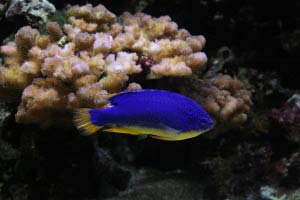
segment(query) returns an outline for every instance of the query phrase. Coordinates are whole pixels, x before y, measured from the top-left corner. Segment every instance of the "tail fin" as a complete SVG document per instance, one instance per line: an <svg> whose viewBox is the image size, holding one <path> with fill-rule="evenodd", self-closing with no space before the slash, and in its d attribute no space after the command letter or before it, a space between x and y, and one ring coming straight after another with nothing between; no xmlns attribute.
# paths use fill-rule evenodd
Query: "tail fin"
<svg viewBox="0 0 300 200"><path fill-rule="evenodd" d="M102 126L98 126L93 124L92 123L90 120L90 115L89 110L91 110L86 108L82 108L77 110L76 110L74 114L74 118L73 119L74 123L79 130L81 134L81 135L88 136L93 134L98 131L98 130L102 128Z"/></svg>

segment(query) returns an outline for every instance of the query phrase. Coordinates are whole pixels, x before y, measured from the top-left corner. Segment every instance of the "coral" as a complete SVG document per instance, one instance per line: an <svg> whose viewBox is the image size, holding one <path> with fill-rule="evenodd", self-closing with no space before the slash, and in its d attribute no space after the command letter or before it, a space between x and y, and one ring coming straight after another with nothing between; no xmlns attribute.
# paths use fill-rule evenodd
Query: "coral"
<svg viewBox="0 0 300 200"><path fill-rule="evenodd" d="M46 0L34 0L30 1L20 0L12 0L5 14L8 19L14 18L16 16L21 15L26 16L30 23L31 22L38 21L47 22L48 16L48 15L53 13L57 10L56 9L53 4Z"/></svg>
<svg viewBox="0 0 300 200"><path fill-rule="evenodd" d="M234 73L234 78L227 74L231 69L225 69L225 64L228 60L233 59L231 51L227 47L223 47L218 52L216 58L212 58L211 64L206 73L200 75L196 73L189 81L178 86L180 92L194 99L206 109L211 115L215 119L216 125L213 132L216 133L221 133L233 127L240 127L248 118L251 108L253 104L252 99L253 87L249 87L249 82L247 82L243 76L238 76ZM194 54L189 55L187 59L189 66L197 65L199 58L204 58L202 51ZM223 55L224 51L228 53L228 56ZM210 136L214 136L216 134L209 134ZM193 38L194 43L197 44L194 40L196 39Z"/></svg>
<svg viewBox="0 0 300 200"><path fill-rule="evenodd" d="M273 109L269 115L275 125L281 127L279 128L285 130L281 132L283 133L285 138L295 143L299 144L300 142L300 95L298 94L294 94L293 96L288 99L286 103L280 108L276 109Z"/></svg>
<svg viewBox="0 0 300 200"><path fill-rule="evenodd" d="M122 91L128 87L128 89L140 89L141 85L127 83L136 74L147 74L147 78L176 77L189 76L194 73L201 74L205 68L207 57L201 50L205 44L205 39L202 35L193 37L186 29L181 29L167 16L155 18L143 13L131 14L125 13L118 18L101 5L94 7L88 4L84 6L73 6L67 11L70 24L63 24L64 30L67 35L67 40L62 44L58 41L65 36L63 31L56 22L48 22L46 26L49 35L42 35L39 31L28 26L21 28L15 36L15 41L11 41L1 47L1 51L5 56L4 64L0 68L0 80L2 84L2 88L23 91L22 100L16 115L17 121L29 123L34 122L44 125L56 123L50 120L57 116L63 116L67 118L70 114L62 114L65 110L70 112L79 107L102 107L107 101L108 94ZM228 75L207 74L202 80L202 84L197 86L202 97L199 102L208 110L217 121L226 122L232 126L239 125L245 121L251 105L250 94L238 80L233 79Z"/></svg>
<svg viewBox="0 0 300 200"><path fill-rule="evenodd" d="M73 110L79 107L103 107L107 102L108 94L118 92L127 89L131 90L140 89L141 85L137 83L129 83L130 78L138 74L152 78L159 78L165 76L188 76L195 72L201 73L205 68L206 56L201 50L205 44L204 36L192 36L187 30L179 29L176 23L171 21L170 17L166 16L155 18L143 13L133 15L126 13L118 17L101 5L94 7L90 4L82 6L72 6L67 12L70 22L62 25L55 22L48 22L45 27L48 35L43 34L36 29L27 26L23 27L16 33L14 41L9 42L1 47L1 52L4 56L4 61L0 68L1 92L14 91L22 92L22 100L16 115L17 122L32 123L37 123L43 126L70 121L70 117ZM21 4L20 8L32 11L30 6L37 5L35 1L28 3L21 1L14 1L13 4ZM13 8L7 10L7 15L12 15ZM46 5L46 1L41 1L39 6ZM62 120L52 120L59 116ZM55 8L48 10L52 12ZM39 11L44 12L41 8Z"/></svg>
<svg viewBox="0 0 300 200"><path fill-rule="evenodd" d="M17 48L17 44L14 42L9 42L9 43L3 46L1 46L1 53L7 56L8 56L5 60L5 67L3 66L0 67L0 80L3 89L7 89L7 88L20 90L27 86L31 81L30 75L22 71L21 64L22 66L22 50L18 50Z"/></svg>
<svg viewBox="0 0 300 200"><path fill-rule="evenodd" d="M296 151L287 157L285 157L273 163L273 169L274 177L276 177L278 181L279 179L281 184L289 187L292 188L299 185L300 183L300 157L299 149L296 150Z"/></svg>
<svg viewBox="0 0 300 200"><path fill-rule="evenodd" d="M26 122L34 122L36 123L51 117L52 112L60 112L64 107L64 102L63 93L58 91L53 88L47 88L39 87L39 85L29 85L23 92L22 98L22 102L19 107L18 111L16 115L16 120ZM44 112L43 116L36 117L43 112ZM41 82L37 84L42 84Z"/></svg>
<svg viewBox="0 0 300 200"><path fill-rule="evenodd" d="M46 24L46 28L49 34L52 41L57 41L64 35L63 32L60 27L58 23L56 22L49 22Z"/></svg>
<svg viewBox="0 0 300 200"><path fill-rule="evenodd" d="M167 58L163 58L160 64L157 64L152 67L151 66L151 71L154 75L170 76L174 76L178 75L183 76L190 75L192 74L192 70L188 67L186 65L184 62L181 62L173 59Z"/></svg>
<svg viewBox="0 0 300 200"><path fill-rule="evenodd" d="M78 48L80 50L88 49L92 47L93 44L95 39L94 36L87 33L80 33L76 34L74 41L76 48Z"/></svg>
<svg viewBox="0 0 300 200"><path fill-rule="evenodd" d="M133 82L134 83L130 83L127 88L127 90L138 90L142 89L141 85L137 83Z"/></svg>
<svg viewBox="0 0 300 200"><path fill-rule="evenodd" d="M18 49L22 51L23 55L29 49L34 46L35 42L35 40L38 35L39 34L37 30L33 29L29 26L24 26L26 27L23 27L16 33L15 38L15 42Z"/></svg>
<svg viewBox="0 0 300 200"><path fill-rule="evenodd" d="M200 92L204 98L200 101L205 109L218 121L228 125L231 127L237 126L241 124L247 120L248 116L252 103L251 98L251 94L244 86L240 81L232 78L228 75L220 74L214 75L207 75L200 84Z"/></svg>

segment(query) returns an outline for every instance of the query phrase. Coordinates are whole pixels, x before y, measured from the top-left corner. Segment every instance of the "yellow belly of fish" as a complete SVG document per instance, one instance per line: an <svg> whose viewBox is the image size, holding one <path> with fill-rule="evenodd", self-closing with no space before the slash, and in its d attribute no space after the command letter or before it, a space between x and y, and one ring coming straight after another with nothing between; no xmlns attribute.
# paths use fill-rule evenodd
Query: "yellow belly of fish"
<svg viewBox="0 0 300 200"><path fill-rule="evenodd" d="M130 127L114 127L108 128L102 131L128 134L133 135L149 135L150 137L162 140L173 141L183 140L195 137L207 131L203 130L193 131L191 131L179 133L174 133L172 132L159 129L151 128L138 127L132 126L128 126Z"/></svg>

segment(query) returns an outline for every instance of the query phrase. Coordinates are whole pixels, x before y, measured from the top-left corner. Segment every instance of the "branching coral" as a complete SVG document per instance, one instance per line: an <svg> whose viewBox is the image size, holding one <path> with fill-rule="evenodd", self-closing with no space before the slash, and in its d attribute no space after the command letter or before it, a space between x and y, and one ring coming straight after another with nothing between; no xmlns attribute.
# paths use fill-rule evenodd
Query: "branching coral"
<svg viewBox="0 0 300 200"><path fill-rule="evenodd" d="M107 101L107 94L121 91L127 89L131 90L142 88L138 83L128 83L132 75L148 73L149 77L156 78L164 76L182 76L191 75L193 71L199 71L203 70L207 59L205 53L200 52L206 42L203 36L193 36L183 29L178 29L177 25L167 16L157 18L141 13L133 15L126 13L118 17L101 5L95 6L88 4L84 6L73 6L67 12L69 16L69 24L64 24L63 29L55 22L47 22L46 27L48 35L41 34L39 31L28 26L23 27L16 33L14 41L9 42L1 47L1 52L4 56L4 62L0 67L1 92L12 91L23 91L22 100L16 115L17 121L29 123L33 122L45 125L59 122L51 120L58 116L67 118L71 111L79 107L102 107ZM141 58L147 58L149 66L145 69ZM64 42L60 42L63 37L67 38Z"/></svg>
<svg viewBox="0 0 300 200"><path fill-rule="evenodd" d="M83 6L73 6L67 12L69 16L69 24L64 24L62 29L57 22L49 22L46 26L49 35L42 35L39 31L28 26L21 28L15 36L15 40L9 42L1 47L1 52L4 56L4 63L0 67L0 80L2 87L1 91L16 90L23 91L22 98L16 117L19 122L33 122L45 125L58 122L51 120L57 116L64 116L68 118L71 111L79 107L102 107L107 101L107 94L118 92L127 89L140 89L141 85L129 82L133 76L140 74L142 79L151 78L188 76L195 72L200 75L204 70L207 59L206 55L201 51L205 44L205 39L202 35L192 36L186 29L179 29L176 23L167 16L155 18L140 12L134 15L126 13L118 17L101 5L94 7L89 4ZM202 103L207 110L217 119L235 124L239 124L246 120L251 102L249 93L244 89L240 82L224 74L204 79L205 85L198 85L202 88L200 93L207 97ZM67 110L69 114L62 114Z"/></svg>
<svg viewBox="0 0 300 200"><path fill-rule="evenodd" d="M241 124L247 120L247 115L249 111L252 104L251 97L251 93L245 88L241 82L237 80L232 78L228 75L220 74L207 75L203 80L199 86L201 95L203 97L200 101L205 109L218 121L222 122L224 125L228 125L231 127L233 127Z"/></svg>

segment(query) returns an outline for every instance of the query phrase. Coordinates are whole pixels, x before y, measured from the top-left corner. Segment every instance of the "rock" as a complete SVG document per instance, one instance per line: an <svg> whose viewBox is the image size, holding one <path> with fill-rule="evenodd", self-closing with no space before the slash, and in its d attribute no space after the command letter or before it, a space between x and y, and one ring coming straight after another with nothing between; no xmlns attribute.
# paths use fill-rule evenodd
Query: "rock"
<svg viewBox="0 0 300 200"><path fill-rule="evenodd" d="M3 0L5 1L1 1L0 6L0 20L1 20L3 16L8 5L9 0L8 2L8 0Z"/></svg>
<svg viewBox="0 0 300 200"><path fill-rule="evenodd" d="M28 1L22 0L12 0L5 14L6 18L11 19L12 19L17 16L20 15L26 16L29 22L38 21L42 20L42 22L46 23L48 18L48 15L55 12L56 10L55 6L53 4L46 0L32 0Z"/></svg>
<svg viewBox="0 0 300 200"><path fill-rule="evenodd" d="M125 191L120 193L117 197L110 198L106 200L153 200L151 199L160 200L170 200L168 199L177 200L199 200L203 199L203 190L202 185L198 182L189 177L184 174L176 172L177 173L164 174L160 173L146 172L147 173L146 177L139 177L142 175L134 175L135 182L130 188ZM152 177L148 174L151 173ZM144 174L145 172L141 173Z"/></svg>

